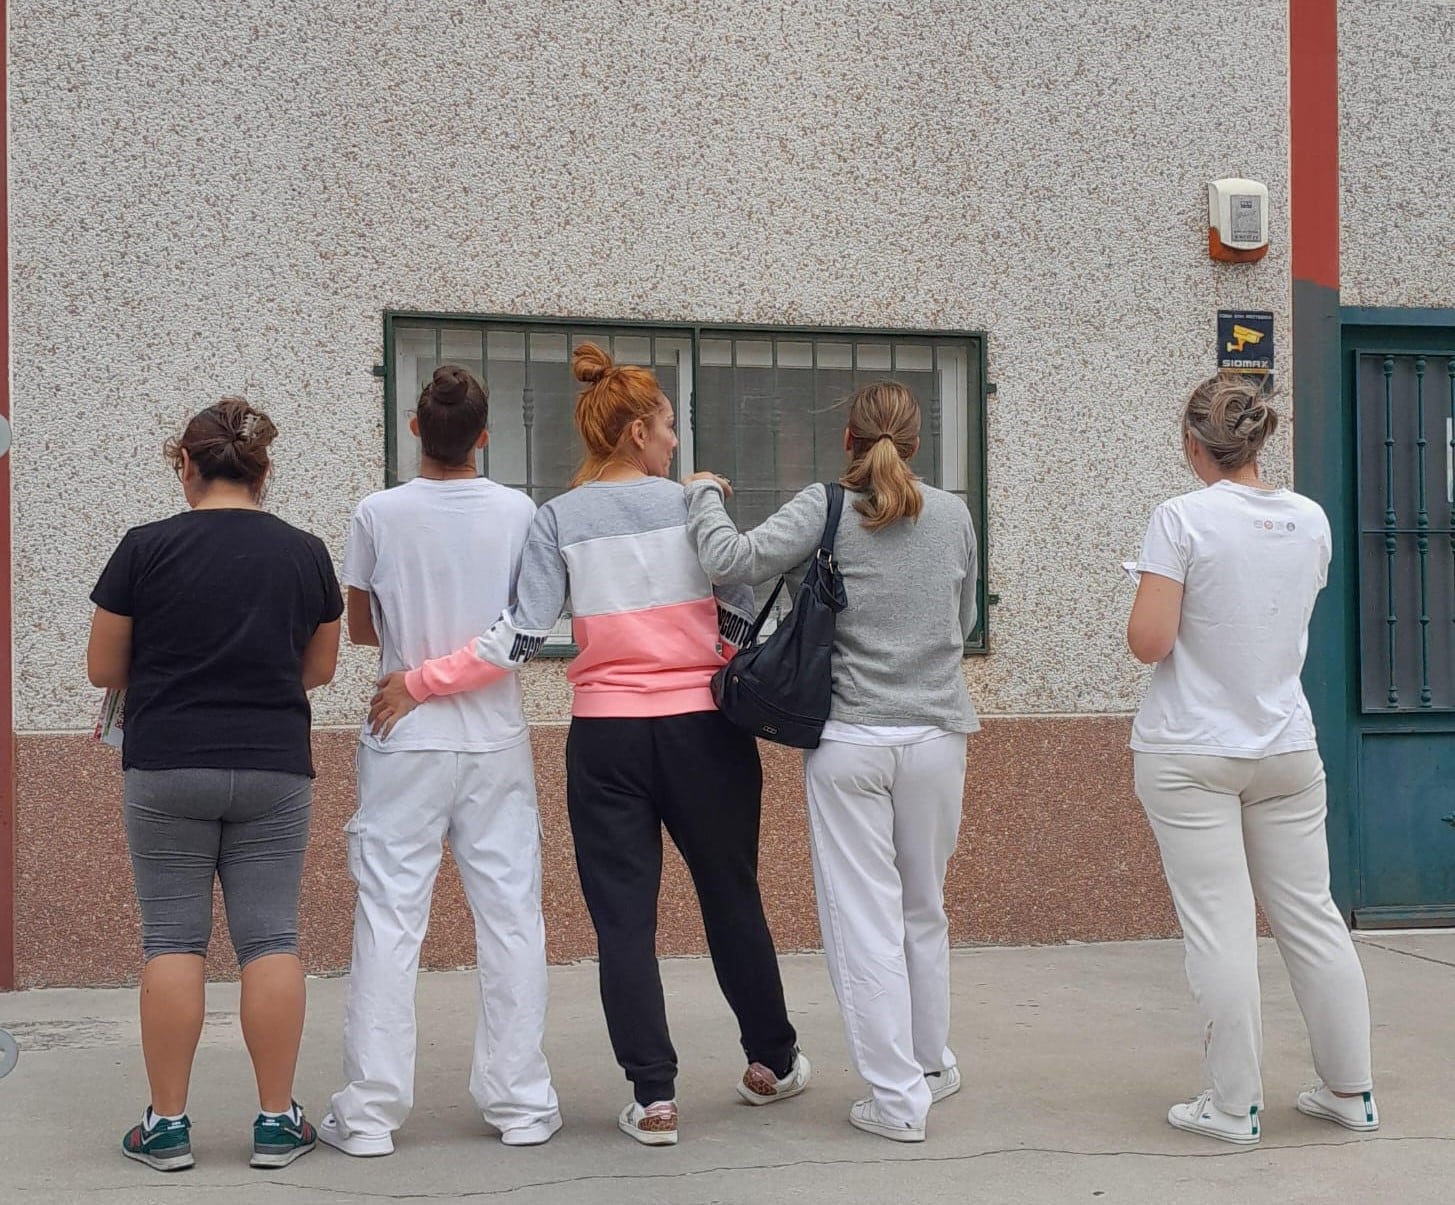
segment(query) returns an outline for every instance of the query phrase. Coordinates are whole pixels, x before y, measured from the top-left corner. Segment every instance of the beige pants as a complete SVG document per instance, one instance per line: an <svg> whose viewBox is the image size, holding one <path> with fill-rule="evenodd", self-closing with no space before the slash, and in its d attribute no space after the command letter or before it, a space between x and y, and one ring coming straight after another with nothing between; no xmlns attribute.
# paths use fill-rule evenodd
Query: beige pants
<svg viewBox="0 0 1455 1205"><path fill-rule="evenodd" d="M1135 787L1158 840L1166 876L1184 934L1187 975L1204 1023L1206 1083L1218 1108L1240 1115L1262 1104L1260 994L1257 963L1255 899L1261 904L1282 955L1308 1029L1316 1072L1332 1090L1350 1093L1371 1090L1370 1021L1366 983L1351 937L1330 895L1324 772L1317 751L1302 751L1255 759L1135 753Z"/></svg>

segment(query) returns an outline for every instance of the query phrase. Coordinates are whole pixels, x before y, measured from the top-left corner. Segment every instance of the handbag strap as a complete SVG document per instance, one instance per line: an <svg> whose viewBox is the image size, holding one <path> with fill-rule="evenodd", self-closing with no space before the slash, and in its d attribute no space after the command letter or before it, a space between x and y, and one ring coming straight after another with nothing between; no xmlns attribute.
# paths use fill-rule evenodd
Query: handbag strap
<svg viewBox="0 0 1455 1205"><path fill-rule="evenodd" d="M786 575L780 577L771 595L756 617L740 649L749 649L755 646L762 629L771 613L776 602L783 589L787 579Z"/></svg>
<svg viewBox="0 0 1455 1205"><path fill-rule="evenodd" d="M818 556L827 560L831 566L838 527L842 512L844 493L842 485L836 482L825 483L827 499L827 517L819 543ZM769 598L757 615L741 647L747 649L754 647L763 628L786 584L787 576L783 575L779 579Z"/></svg>
<svg viewBox="0 0 1455 1205"><path fill-rule="evenodd" d="M835 546L837 532L842 512L845 490L839 482L830 482L825 484L827 499L827 515L824 529L820 540L819 553L831 561Z"/></svg>

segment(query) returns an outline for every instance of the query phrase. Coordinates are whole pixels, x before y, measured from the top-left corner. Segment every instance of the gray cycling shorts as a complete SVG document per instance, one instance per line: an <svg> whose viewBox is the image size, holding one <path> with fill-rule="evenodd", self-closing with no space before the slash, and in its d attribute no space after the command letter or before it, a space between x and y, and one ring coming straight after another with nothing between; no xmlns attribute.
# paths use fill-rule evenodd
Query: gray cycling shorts
<svg viewBox="0 0 1455 1205"><path fill-rule="evenodd" d="M274 771L199 769L150 770L126 769L124 776L125 820L141 914L144 958L176 953L205 955L210 942L214 875L221 883L228 925L240 967L263 955L298 952L298 913L301 878L310 824L312 781L308 776Z"/></svg>

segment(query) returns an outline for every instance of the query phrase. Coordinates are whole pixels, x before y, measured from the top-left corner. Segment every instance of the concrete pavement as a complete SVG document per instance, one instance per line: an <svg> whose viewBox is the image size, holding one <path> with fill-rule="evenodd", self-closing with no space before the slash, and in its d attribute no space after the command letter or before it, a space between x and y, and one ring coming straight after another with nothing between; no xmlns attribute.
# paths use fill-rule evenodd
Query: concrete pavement
<svg viewBox="0 0 1455 1205"><path fill-rule="evenodd" d="M591 963L553 968L549 1051L567 1126L544 1148L507 1150L482 1125L465 1089L474 1000L469 973L422 975L416 1109L391 1158L354 1161L323 1147L276 1174L246 1167L255 1096L236 1018L236 985L214 985L190 1103L197 1168L165 1176L123 1159L115 1148L146 1100L133 990L59 990L0 995L0 1021L23 1045L19 1066L0 1086L0 1199L29 1205L256 1202L260 1204L454 1200L539 1205L875 1202L1176 1203L1387 1201L1411 1205L1455 1201L1455 933L1361 936L1373 1000L1381 1132L1361 1137L1295 1113L1293 1096L1312 1080L1305 1034L1274 947L1264 945L1266 1110L1262 1145L1249 1151L1173 1131L1164 1122L1165 1108L1199 1089L1198 1035L1175 942L960 950L954 955L955 1039L967 1090L936 1107L924 1146L900 1146L852 1130L844 1118L861 1085L848 1067L842 1031L821 956L783 958L788 1000L816 1073L809 1092L777 1107L749 1109L731 1091L742 1066L732 1023L705 959L665 962L668 1003L681 1064L682 1141L676 1148L644 1149L617 1132L614 1117L629 1095L606 1041ZM343 979L310 981L310 1009L297 1093L316 1122L338 1080Z"/></svg>

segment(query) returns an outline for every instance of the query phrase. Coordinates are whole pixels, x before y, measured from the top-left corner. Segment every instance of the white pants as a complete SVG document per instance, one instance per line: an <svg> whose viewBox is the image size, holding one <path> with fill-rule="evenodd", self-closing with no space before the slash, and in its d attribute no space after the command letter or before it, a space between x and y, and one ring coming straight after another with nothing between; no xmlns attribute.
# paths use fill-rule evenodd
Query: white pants
<svg viewBox="0 0 1455 1205"><path fill-rule="evenodd" d="M923 1125L931 1103L925 1074L946 1070L957 1063L948 1045L950 1001L948 924L943 904L943 878L957 839L965 781L966 738L949 733L919 744L878 748L828 740L805 755L805 774L818 909L829 972L845 1023L850 1051L857 1071L869 1084L880 1115L888 1121Z"/></svg>
<svg viewBox="0 0 1455 1205"><path fill-rule="evenodd" d="M1159 843L1166 876L1184 934L1187 975L1204 1024L1206 1083L1218 1108L1240 1115L1262 1104L1260 992L1257 963L1255 899L1261 904L1289 973L1295 997L1307 1025L1316 1073L1333 1091L1351 1093L1371 1090L1370 1017L1365 979L1350 934L1331 897L1325 821L1325 774L1316 750L1253 759L1135 753L1135 787Z"/></svg>
<svg viewBox="0 0 1455 1205"><path fill-rule="evenodd" d="M415 981L444 839L448 839L474 917L480 1002L469 1089L486 1122L503 1131L555 1118L559 1108L542 1048L547 998L544 928L541 907L540 830L529 741L506 750L492 753L409 751L382 753L361 745L357 754L358 810L347 826L350 871L358 887L351 972L344 1023L344 1071L349 1083L331 1099L332 1111L344 1135L382 1136L400 1127L412 1107L416 1044Z"/></svg>

